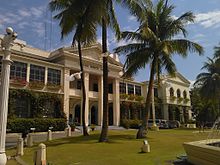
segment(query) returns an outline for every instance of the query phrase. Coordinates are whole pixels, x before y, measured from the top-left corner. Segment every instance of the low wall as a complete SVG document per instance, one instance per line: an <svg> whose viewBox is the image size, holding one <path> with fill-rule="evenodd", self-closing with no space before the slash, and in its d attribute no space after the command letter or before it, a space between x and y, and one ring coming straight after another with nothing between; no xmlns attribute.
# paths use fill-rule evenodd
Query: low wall
<svg viewBox="0 0 220 165"><path fill-rule="evenodd" d="M206 144L215 143L220 143L220 139L211 139L209 140L205 140L192 142L188 142L183 144L185 151L186 151L189 162L195 165L220 165L220 147L211 146Z"/></svg>

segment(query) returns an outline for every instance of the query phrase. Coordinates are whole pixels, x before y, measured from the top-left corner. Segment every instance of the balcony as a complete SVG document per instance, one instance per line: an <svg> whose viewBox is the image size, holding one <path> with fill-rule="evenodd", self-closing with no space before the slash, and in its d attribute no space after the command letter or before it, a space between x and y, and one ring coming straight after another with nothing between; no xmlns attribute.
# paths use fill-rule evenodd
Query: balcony
<svg viewBox="0 0 220 165"><path fill-rule="evenodd" d="M90 91L89 92L89 98L96 99L98 98L98 92Z"/></svg>
<svg viewBox="0 0 220 165"><path fill-rule="evenodd" d="M71 96L81 97L82 93L81 90L77 89L69 89L70 95Z"/></svg>
<svg viewBox="0 0 220 165"><path fill-rule="evenodd" d="M166 103L171 104L175 104L187 106L190 106L190 99L188 98L181 98L183 97L178 98L175 96L167 96L166 99L167 97L166 102Z"/></svg>

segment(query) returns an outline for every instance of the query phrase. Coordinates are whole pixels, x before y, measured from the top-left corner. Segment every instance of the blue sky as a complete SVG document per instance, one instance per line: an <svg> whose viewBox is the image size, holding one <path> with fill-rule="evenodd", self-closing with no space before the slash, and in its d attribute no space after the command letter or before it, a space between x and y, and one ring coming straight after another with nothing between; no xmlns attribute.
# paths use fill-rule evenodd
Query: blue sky
<svg viewBox="0 0 220 165"><path fill-rule="evenodd" d="M60 30L58 24L55 20L51 20L51 13L47 9L48 0L13 0L1 0L0 13L0 34L4 34L4 29L8 26L12 26L19 35L19 39L25 40L28 44L38 48L52 50L60 47L64 45L68 46L71 42L72 35L61 41L60 38ZM184 59L177 56L173 57L177 67L178 71L190 80L195 80L196 76L202 71L200 69L207 56L211 57L213 53L213 47L220 43L220 0L169 0L169 3L174 4L176 7L174 11L173 16L177 17L184 13L184 12L191 11L195 14L196 18L195 23L187 25L188 33L188 39L197 42L203 46L205 50L204 56L200 57L195 54L189 54L188 58ZM122 30L135 30L138 24L133 16L131 16L127 10L120 7L116 6L116 10L119 22ZM110 32L108 37L109 41L109 49L111 50L118 46L127 43L123 41L117 43L113 34ZM141 81L146 80L149 74L148 66L147 69L143 69L135 76L136 80ZM97 37L100 42L100 32L98 32ZM124 61L124 57L120 57L122 61ZM45 33L45 28L46 30L46 36Z"/></svg>

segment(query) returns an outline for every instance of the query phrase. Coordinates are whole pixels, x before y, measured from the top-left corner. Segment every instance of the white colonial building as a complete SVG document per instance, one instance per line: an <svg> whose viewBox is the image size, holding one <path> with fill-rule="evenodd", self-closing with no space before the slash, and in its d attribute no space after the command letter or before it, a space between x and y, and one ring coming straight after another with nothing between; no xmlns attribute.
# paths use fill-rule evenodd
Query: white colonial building
<svg viewBox="0 0 220 165"><path fill-rule="evenodd" d="M61 96L62 100L62 108L61 108L70 122L74 121L80 123L82 122L81 103L82 99L81 88L81 84L80 79L69 83L68 78L73 73L79 72L79 58L77 52L77 50L71 47L64 47L51 52L42 50L29 46L23 41L17 40L21 45L14 45L12 49L12 59L14 62L11 67L10 86L11 89L19 89L30 90L34 92L52 93ZM157 118L161 118L169 120L178 120L183 121L191 118L189 88L190 82L183 77L180 73L176 73L176 77L162 76L161 83L159 87L155 84L154 94L157 101L157 107L156 112ZM117 55L110 55L109 60L109 125L113 125L118 126L120 123L120 114L122 114L119 106L125 102L135 103L140 102L144 103L147 91L147 82L139 82L129 79L121 79L123 65L120 62ZM102 104L103 84L102 67L101 44L95 44L82 50L85 74L86 100L86 124L88 125L92 124L101 125L102 121L103 108ZM14 108L18 117L30 117L31 110L30 105L30 101L28 102L24 99L18 97L19 101ZM139 110L137 117L141 118L141 113ZM0 49L0 57L4 54ZM128 115L128 118L132 118L132 115ZM27 107L29 107L27 112Z"/></svg>

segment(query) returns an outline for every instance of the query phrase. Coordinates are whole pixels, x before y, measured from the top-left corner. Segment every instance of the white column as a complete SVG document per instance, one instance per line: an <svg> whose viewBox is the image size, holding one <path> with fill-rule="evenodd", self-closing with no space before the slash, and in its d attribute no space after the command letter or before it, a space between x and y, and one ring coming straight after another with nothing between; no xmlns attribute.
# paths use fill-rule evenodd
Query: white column
<svg viewBox="0 0 220 165"><path fill-rule="evenodd" d="M188 119L191 120L192 120L192 112L190 107L186 107L188 108L186 109L188 112Z"/></svg>
<svg viewBox="0 0 220 165"><path fill-rule="evenodd" d="M48 78L48 67L45 67L45 78L44 83L47 84Z"/></svg>
<svg viewBox="0 0 220 165"><path fill-rule="evenodd" d="M180 115L180 122L183 123L185 122L184 116L183 107L181 106L179 107Z"/></svg>
<svg viewBox="0 0 220 165"><path fill-rule="evenodd" d="M98 104L98 125L102 125L103 117L103 76L101 76L100 78L99 76L98 85L98 97L99 95Z"/></svg>
<svg viewBox="0 0 220 165"><path fill-rule="evenodd" d="M85 123L87 127L89 123L89 73L84 73L84 77L85 87L86 96L85 111ZM82 104L81 106L81 115L82 113Z"/></svg>
<svg viewBox="0 0 220 165"><path fill-rule="evenodd" d="M26 81L29 82L30 80L30 63L27 64L27 68Z"/></svg>
<svg viewBox="0 0 220 165"><path fill-rule="evenodd" d="M115 126L119 126L120 122L120 101L119 86L119 79L114 79L113 86L113 114L114 116L113 123Z"/></svg>
<svg viewBox="0 0 220 165"><path fill-rule="evenodd" d="M63 110L67 118L67 122L69 119L69 86L70 82L68 81L66 81L70 75L70 69L66 68L64 68L64 72L63 77L65 78L63 78L64 80L63 85L64 93L64 97Z"/></svg>
<svg viewBox="0 0 220 165"><path fill-rule="evenodd" d="M47 89L46 88L46 86L48 78L48 67L45 67L45 72L44 81L44 85L45 83L43 90Z"/></svg>
<svg viewBox="0 0 220 165"><path fill-rule="evenodd" d="M9 58L6 58L6 56L4 56L2 62L1 76L0 97L0 123L1 121L0 128L0 158L5 157L6 159L5 151L5 147L6 129L7 120L8 108L8 104L9 86L10 66L12 63L9 56ZM8 54L10 57L10 52L9 50L5 50L5 54ZM4 165L5 164L1 162L1 160L0 159L0 165ZM4 161L6 160L2 160ZM5 163L6 165L6 162Z"/></svg>
<svg viewBox="0 0 220 165"><path fill-rule="evenodd" d="M165 120L169 120L169 113L168 108L168 104L163 104L163 117Z"/></svg>

